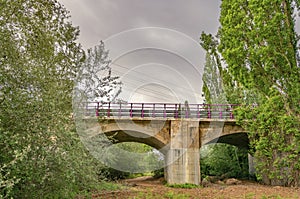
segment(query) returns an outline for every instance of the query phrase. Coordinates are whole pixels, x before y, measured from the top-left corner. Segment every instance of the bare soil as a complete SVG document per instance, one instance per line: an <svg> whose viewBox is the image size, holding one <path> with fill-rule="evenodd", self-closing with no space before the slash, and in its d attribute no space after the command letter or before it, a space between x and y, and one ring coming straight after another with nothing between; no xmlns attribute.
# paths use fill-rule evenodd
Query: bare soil
<svg viewBox="0 0 300 199"><path fill-rule="evenodd" d="M240 181L240 183L236 185L230 185L222 184L222 182L211 184L207 187L201 188L203 187L188 189L178 188L174 188L168 187L163 184L163 179L157 179L150 177L140 177L138 178L125 180L120 182L121 184L125 185L125 189L119 191L107 192L95 193L92 198L98 198L113 199L111 198L126 199L148 198L150 199L155 198L162 199L160 198L187 199L194 199L198 198L205 199L300 199L300 188L296 188L275 186L268 186L260 184L256 182L248 181Z"/></svg>

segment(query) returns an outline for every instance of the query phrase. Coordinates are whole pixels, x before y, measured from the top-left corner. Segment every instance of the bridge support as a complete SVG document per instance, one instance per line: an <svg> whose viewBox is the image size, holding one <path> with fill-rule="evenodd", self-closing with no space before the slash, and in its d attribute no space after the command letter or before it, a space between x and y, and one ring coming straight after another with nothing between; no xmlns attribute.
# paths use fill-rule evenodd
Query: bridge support
<svg viewBox="0 0 300 199"><path fill-rule="evenodd" d="M169 184L183 184L187 183L199 185L201 181L200 168L200 155L199 150L200 146L199 131L199 121L179 120L171 120L170 131L171 138L170 143L170 148L168 152L167 151L166 162L167 166L165 170L165 178Z"/></svg>
<svg viewBox="0 0 300 199"><path fill-rule="evenodd" d="M249 169L249 173L250 177L253 177L255 174L255 166L254 157L250 154L248 152L248 159Z"/></svg>

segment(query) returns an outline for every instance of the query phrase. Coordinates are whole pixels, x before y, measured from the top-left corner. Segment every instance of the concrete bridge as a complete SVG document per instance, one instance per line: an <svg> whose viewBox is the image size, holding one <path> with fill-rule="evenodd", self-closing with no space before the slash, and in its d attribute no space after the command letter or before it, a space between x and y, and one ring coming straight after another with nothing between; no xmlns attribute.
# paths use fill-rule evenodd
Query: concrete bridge
<svg viewBox="0 0 300 199"><path fill-rule="evenodd" d="M200 169L200 155L199 150L202 145L213 143L225 143L237 146L243 148L248 148L249 141L246 133L244 129L237 125L233 115L233 111L236 105L220 105L198 104L172 104L142 103L110 104L90 103L87 107L88 113L96 115L99 118L100 132L112 138L115 143L126 142L137 142L149 145L157 149L165 155L165 178L169 184L182 184L187 183L200 184L201 180Z"/></svg>

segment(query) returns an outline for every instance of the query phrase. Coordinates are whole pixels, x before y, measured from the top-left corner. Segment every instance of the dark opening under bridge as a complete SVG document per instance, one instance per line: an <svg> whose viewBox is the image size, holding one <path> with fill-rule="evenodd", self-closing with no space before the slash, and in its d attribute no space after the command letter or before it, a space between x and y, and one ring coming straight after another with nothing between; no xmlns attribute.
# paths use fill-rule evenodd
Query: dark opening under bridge
<svg viewBox="0 0 300 199"><path fill-rule="evenodd" d="M200 169L200 155L199 150L202 145L213 143L226 143L241 147L248 148L249 141L247 134L243 128L236 124L233 111L238 105L228 104L195 104L147 103L105 103L91 102L86 104L86 116L95 116L99 118L100 133L113 137L116 142L135 142L144 143L157 149L165 155L165 178L169 184L182 184L187 183L200 184L201 180Z"/></svg>

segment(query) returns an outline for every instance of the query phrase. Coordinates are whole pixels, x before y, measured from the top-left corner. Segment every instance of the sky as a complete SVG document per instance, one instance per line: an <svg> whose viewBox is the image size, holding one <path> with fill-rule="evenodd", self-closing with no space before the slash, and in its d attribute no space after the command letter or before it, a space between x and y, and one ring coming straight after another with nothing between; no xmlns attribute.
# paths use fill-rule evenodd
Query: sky
<svg viewBox="0 0 300 199"><path fill-rule="evenodd" d="M104 41L106 49L109 50L112 62L111 66L114 74L119 76L123 84L122 89L123 90L119 98L129 102L167 102L171 103L184 102L186 99L190 103L202 103L201 91L202 89L202 77L205 57L205 53L199 44L199 38L202 31L214 34L216 33L219 25L218 21L221 1L217 0L125 0L59 0L70 11L72 24L80 27L80 34L79 41L83 46L85 50L99 44L100 39Z"/></svg>

